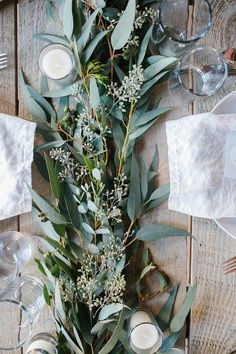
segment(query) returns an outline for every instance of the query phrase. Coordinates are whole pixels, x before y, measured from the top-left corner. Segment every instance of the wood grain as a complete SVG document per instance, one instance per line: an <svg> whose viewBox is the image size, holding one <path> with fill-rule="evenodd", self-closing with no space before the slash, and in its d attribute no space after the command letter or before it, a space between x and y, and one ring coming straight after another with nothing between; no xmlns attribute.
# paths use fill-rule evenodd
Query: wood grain
<svg viewBox="0 0 236 354"><path fill-rule="evenodd" d="M15 13L16 9L14 4L4 3L4 5L1 5L0 16L0 53L7 53L8 59L8 67L0 71L0 112L7 113L5 114L15 115L17 111L16 92L16 57L15 34L16 30L15 17ZM18 218L14 217L0 222L0 233L5 231L16 230L18 229ZM6 331L9 330L9 326L6 327L4 319L0 314L0 334L1 340L6 337ZM13 329L14 324L19 322L19 319L13 318L12 317L10 325ZM22 350L18 349L19 350L13 350L7 352L10 354L20 354ZM0 353L4 353L1 349Z"/></svg>
<svg viewBox="0 0 236 354"><path fill-rule="evenodd" d="M171 107L170 111L161 118L158 121L148 132L142 142L142 154L147 165L149 166L157 145L159 154L159 166L157 182L159 185L169 183L169 175L168 158L165 125L166 121L177 119L190 113L188 106L177 106L171 98L166 84L161 84L157 89L153 98L153 103L160 100L160 107ZM180 283L181 285L178 298L176 303L177 307L181 304L186 293L186 287L189 281L188 276L189 250L190 250L188 241L184 238L173 237L165 240L160 240L157 242L150 242L148 245L155 261L161 271L165 272L173 283ZM190 226L190 218L183 214L168 210L167 201L161 207L154 209L144 216L142 222L145 223L162 223L178 227L189 230ZM165 296L160 296L152 299L149 304L154 313L158 311L166 298ZM155 281L152 277L150 290L153 294L156 286ZM182 337L179 343L183 346L185 341L186 333L183 332ZM158 279L155 280L157 284Z"/></svg>
<svg viewBox="0 0 236 354"><path fill-rule="evenodd" d="M223 276L222 263L231 256L236 255L236 242L228 236L212 221L204 219L193 218L193 234L197 240L193 245L192 268L192 273L193 281L197 281L198 285L198 291L196 300L192 311L191 322L191 354L227 354L236 349L236 275ZM236 0L211 0L213 12L213 24L208 36L200 42L210 45L221 51L226 48L236 46L236 38L235 34L236 26ZM198 113L210 111L223 97L236 88L236 77L229 77L222 88L214 96L194 102L194 113Z"/></svg>

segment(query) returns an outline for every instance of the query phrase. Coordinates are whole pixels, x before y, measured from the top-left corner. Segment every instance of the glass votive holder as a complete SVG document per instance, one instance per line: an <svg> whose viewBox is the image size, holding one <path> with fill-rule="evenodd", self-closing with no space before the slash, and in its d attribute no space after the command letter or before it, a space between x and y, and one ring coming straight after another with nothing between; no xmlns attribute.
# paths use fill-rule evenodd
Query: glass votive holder
<svg viewBox="0 0 236 354"><path fill-rule="evenodd" d="M1 328L0 335L0 350L13 350L20 347L30 338L33 325L37 319L45 303L43 295L43 283L38 278L26 276L28 277L19 277L4 291L0 295L0 310L1 316L4 320L4 324Z"/></svg>
<svg viewBox="0 0 236 354"><path fill-rule="evenodd" d="M147 311L143 309L137 309L131 317L129 321L129 343L130 347L134 353L141 354L153 354L157 352L161 346L163 341L163 335L152 314Z"/></svg>
<svg viewBox="0 0 236 354"><path fill-rule="evenodd" d="M57 354L58 352L56 348L57 344L56 340L55 339L51 334L47 333L39 333L32 338L29 344L29 346L26 352L26 354Z"/></svg>
<svg viewBox="0 0 236 354"><path fill-rule="evenodd" d="M62 44L50 44L43 48L39 56L38 62L41 73L49 79L57 83L61 86L69 85L73 83L77 76L77 72L75 59L72 50L68 47Z"/></svg>
<svg viewBox="0 0 236 354"><path fill-rule="evenodd" d="M32 247L28 237L19 232L15 231L8 231L0 234L0 293L5 289L12 283L14 282L17 276L22 270L26 263L31 259L32 253Z"/></svg>
<svg viewBox="0 0 236 354"><path fill-rule="evenodd" d="M199 46L187 52L179 62L169 78L169 89L173 99L187 104L193 102L196 98L207 97L212 95L223 86L228 74L227 64L220 52L213 48L208 46Z"/></svg>
<svg viewBox="0 0 236 354"><path fill-rule="evenodd" d="M180 57L185 53L186 49L193 47L198 40L206 35L210 28L212 21L212 12L210 4L207 0L196 0L192 3L187 0L161 0L159 6L159 14L155 24L154 25L150 42L150 49L153 54L159 54L172 57ZM193 22L190 28L190 21Z"/></svg>

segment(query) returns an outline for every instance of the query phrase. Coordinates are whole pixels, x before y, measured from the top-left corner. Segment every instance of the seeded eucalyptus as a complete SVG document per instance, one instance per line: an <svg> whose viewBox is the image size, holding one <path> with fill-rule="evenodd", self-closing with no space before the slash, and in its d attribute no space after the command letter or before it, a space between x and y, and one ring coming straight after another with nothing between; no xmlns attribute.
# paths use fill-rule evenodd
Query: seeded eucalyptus
<svg viewBox="0 0 236 354"><path fill-rule="evenodd" d="M38 268L45 276L44 292L46 303L53 308L57 328L59 353L99 354L114 353L130 353L125 323L138 303L149 297L142 284L145 277L151 271L157 272L161 285L155 294L172 289L169 298L157 318L162 329L167 335L160 352L168 353L177 339L194 297L196 288L190 288L185 301L176 316L171 321L171 315L178 287L172 287L166 276L161 273L153 263L149 251L145 250L136 275L135 284L126 284L132 255L139 248L139 242L173 236L191 236L185 231L160 224L139 226L139 219L145 212L159 205L168 197L169 185L156 186L158 155L156 150L151 165L147 166L141 157L135 154L136 143L167 109L157 105L150 108L149 97L159 81L165 79L175 63L175 59L149 55L148 44L157 13L150 5L153 1L139 0L102 1L45 0L48 20L56 22L59 28L63 28L63 35L54 35L43 33L34 36L40 40L51 43L61 43L71 48L74 53L78 73L77 78L71 86L50 90L42 78L42 94L26 84L21 75L21 89L31 115L38 124L38 130L45 142L35 148L35 162L40 172L50 183L52 194L49 201L32 190L32 195L35 205L33 212L36 221L41 230L41 236L48 249L37 262ZM50 99L55 97L57 111Z"/></svg>

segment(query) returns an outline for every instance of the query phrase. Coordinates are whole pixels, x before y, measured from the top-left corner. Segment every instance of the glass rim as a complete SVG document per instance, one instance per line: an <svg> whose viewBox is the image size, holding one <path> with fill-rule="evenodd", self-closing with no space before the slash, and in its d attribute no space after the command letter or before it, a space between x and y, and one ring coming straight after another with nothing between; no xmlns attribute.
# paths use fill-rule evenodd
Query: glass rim
<svg viewBox="0 0 236 354"><path fill-rule="evenodd" d="M188 51L181 59L178 63L176 68L178 72L179 72L181 64L183 61L183 60L187 58L194 53L199 51L202 50L210 50L218 55L221 60L225 70L223 79L221 81L220 85L216 86L216 90L211 94L207 96L191 92L189 88L185 85L180 75L178 73L178 77L180 82L183 86L184 88L190 95L198 97L209 97L211 96L222 87L228 75L228 69L227 64L222 54L216 49L210 46L204 45L205 46L200 46L196 47L191 50Z"/></svg>
<svg viewBox="0 0 236 354"><path fill-rule="evenodd" d="M172 40L177 43L185 44L189 44L193 42L195 42L204 37L208 32L212 24L212 18L213 14L212 13L212 9L209 0L202 0L207 4L209 11L209 16L210 18L207 25L204 30L201 34L188 40L179 40L168 35L168 38ZM165 28L161 19L161 6L164 2L166 0L160 0L159 12L158 17L158 21L161 27L162 31L166 34Z"/></svg>
<svg viewBox="0 0 236 354"><path fill-rule="evenodd" d="M0 341L0 349L8 351L9 350L13 350L17 349L25 344L26 342L30 337L32 333L33 321L33 319L26 307L19 301L2 298L0 298L0 306L2 302L3 303L10 303L16 305L19 309L19 310L24 312L27 316L29 320L29 327L30 327L26 337L22 339L19 343L14 345L14 346L9 344L9 346L8 347L4 347ZM16 327L17 329L23 325L21 324L23 323L19 322ZM12 332L13 331L10 331L10 335Z"/></svg>
<svg viewBox="0 0 236 354"><path fill-rule="evenodd" d="M65 45L61 43L50 43L48 44L42 48L39 54L38 62L38 66L40 70L41 73L49 79L57 82L65 79L70 76L71 72L72 72L75 65L75 60L72 49L68 46L68 47ZM65 49L66 51L70 56L72 64L72 70L66 75L58 79L54 79L47 75L42 67L41 62L42 57L43 53L50 47L60 47Z"/></svg>
<svg viewBox="0 0 236 354"><path fill-rule="evenodd" d="M151 325L157 329L158 334L158 338L161 337L162 342L163 340L163 334L160 328L159 328L158 324L152 322L148 322L144 321L145 322L142 322L138 324L131 329L130 329L128 334L129 346L132 344L130 344L131 340L131 335L135 329L137 329L139 326L144 325ZM154 347L152 346L148 348L147 349Z"/></svg>

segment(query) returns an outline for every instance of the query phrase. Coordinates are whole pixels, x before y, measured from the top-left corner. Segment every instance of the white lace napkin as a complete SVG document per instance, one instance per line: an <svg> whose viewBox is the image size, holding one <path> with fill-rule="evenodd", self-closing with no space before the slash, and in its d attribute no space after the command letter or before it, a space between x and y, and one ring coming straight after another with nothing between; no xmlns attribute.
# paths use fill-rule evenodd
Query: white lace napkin
<svg viewBox="0 0 236 354"><path fill-rule="evenodd" d="M236 114L221 114L206 113L202 114L190 116L174 121L166 122L166 128L169 160L170 176L170 185L169 208L178 211L195 216L209 218L231 217L236 216Z"/></svg>
<svg viewBox="0 0 236 354"><path fill-rule="evenodd" d="M0 220L31 211L32 207L32 199L27 185L31 186L31 165L33 158L34 134L35 134L36 124L16 117L9 116L4 114L0 114Z"/></svg>

